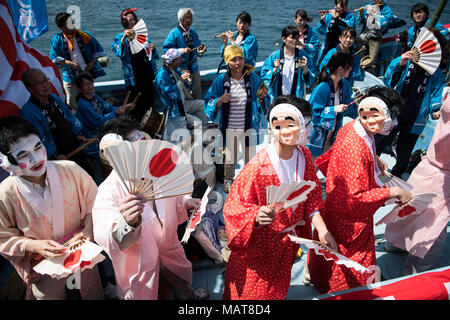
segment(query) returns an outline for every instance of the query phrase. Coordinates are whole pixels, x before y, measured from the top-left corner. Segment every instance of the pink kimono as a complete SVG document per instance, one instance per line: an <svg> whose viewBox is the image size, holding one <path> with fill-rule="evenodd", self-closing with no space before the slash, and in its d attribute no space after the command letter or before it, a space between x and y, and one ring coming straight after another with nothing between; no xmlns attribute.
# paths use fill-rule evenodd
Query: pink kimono
<svg viewBox="0 0 450 320"><path fill-rule="evenodd" d="M19 177L11 176L5 179L0 185L0 252L15 268L27 287L27 298L32 298L30 287L31 283L39 281L43 276L33 271L32 267L38 263L35 255L31 255L25 251L28 242L33 239L38 240L51 239L56 241L78 230L86 219L91 219L91 211L97 191L97 187L91 177L82 169L72 161L47 161L47 176L50 180L52 195L53 215L51 223L40 209L38 201L34 201L32 193ZM98 272L95 268L81 272L80 292L83 299L94 299L103 298L103 292Z"/></svg>
<svg viewBox="0 0 450 320"><path fill-rule="evenodd" d="M162 230L150 205L146 202L142 216L142 222L135 232L140 232L138 239L128 247L122 250L113 235L114 228L123 218L118 208L119 200L129 195L114 169L106 180L100 185L93 209L94 238L97 243L104 248L111 259L114 268L119 298L127 300L158 300L158 286L160 263L181 278L190 283L192 282L192 265L187 259L183 247L178 239L177 226L187 220L187 213L184 203L184 197L168 198L155 201L156 207L163 224Z"/></svg>
<svg viewBox="0 0 450 320"><path fill-rule="evenodd" d="M411 255L423 258L428 252L448 223L450 219L449 203L450 195L450 98L448 95L441 108L441 116L438 122L431 142L427 151L427 154L413 171L407 182L413 186L412 193L416 194L432 192L436 192L437 195L429 206L423 213L405 218L396 222L387 224L385 232L387 241L394 246L406 250Z"/></svg>

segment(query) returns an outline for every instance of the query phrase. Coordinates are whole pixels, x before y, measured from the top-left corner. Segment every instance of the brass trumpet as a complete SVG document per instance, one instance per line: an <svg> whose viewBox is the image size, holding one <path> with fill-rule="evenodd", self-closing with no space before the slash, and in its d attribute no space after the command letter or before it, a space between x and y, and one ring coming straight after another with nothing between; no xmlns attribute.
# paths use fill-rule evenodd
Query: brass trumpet
<svg viewBox="0 0 450 320"><path fill-rule="evenodd" d="M219 38L221 38L224 34L225 36L228 31L227 31L225 32L224 32L215 36L214 35L214 39ZM234 34L239 32L238 29L237 31L233 31L232 33Z"/></svg>

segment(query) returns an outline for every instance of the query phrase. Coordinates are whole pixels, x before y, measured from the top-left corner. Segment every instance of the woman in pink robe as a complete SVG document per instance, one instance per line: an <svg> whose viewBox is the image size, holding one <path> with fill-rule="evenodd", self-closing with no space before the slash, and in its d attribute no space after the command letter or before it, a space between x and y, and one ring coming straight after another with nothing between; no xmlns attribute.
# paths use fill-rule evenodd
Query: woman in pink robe
<svg viewBox="0 0 450 320"><path fill-rule="evenodd" d="M385 233L387 241L390 245L409 252L403 272L405 275L425 271L432 267L439 256L445 243L448 223L450 219L449 202L450 194L450 99L449 88L445 88L444 99L440 112L441 114L428 149L427 154L413 171L407 182L413 187L410 193L415 194L437 192L436 196L426 210L418 215L412 215L396 222L387 224Z"/></svg>

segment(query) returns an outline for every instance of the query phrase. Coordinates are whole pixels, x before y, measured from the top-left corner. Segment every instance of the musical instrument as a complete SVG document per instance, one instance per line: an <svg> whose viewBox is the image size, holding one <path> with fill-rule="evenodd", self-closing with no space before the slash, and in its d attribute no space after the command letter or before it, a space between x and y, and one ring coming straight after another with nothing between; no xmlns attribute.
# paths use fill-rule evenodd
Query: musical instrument
<svg viewBox="0 0 450 320"><path fill-rule="evenodd" d="M139 92L138 93L132 102L132 104L135 104L141 95L143 93Z"/></svg>
<svg viewBox="0 0 450 320"><path fill-rule="evenodd" d="M366 50L366 46L362 46L358 51L353 54L353 58L354 57L360 53L361 52L365 50Z"/></svg>
<svg viewBox="0 0 450 320"><path fill-rule="evenodd" d="M202 44L193 49L194 50L196 50L198 54L202 54L206 52L207 50L207 48L205 44Z"/></svg>
<svg viewBox="0 0 450 320"><path fill-rule="evenodd" d="M304 67L307 63L307 58L308 57L304 56L298 61L300 62L298 62L296 67L299 68L300 68Z"/></svg>
<svg viewBox="0 0 450 320"><path fill-rule="evenodd" d="M167 109L162 113L158 112L151 107L145 114L142 119L141 122L142 129L145 133L149 134L151 138L156 139L161 139L163 134L166 120L167 116Z"/></svg>
<svg viewBox="0 0 450 320"><path fill-rule="evenodd" d="M365 7L363 6L359 8L354 10L354 12L359 11L362 9L365 9ZM377 7L382 5L380 4L375 4L371 5L373 7Z"/></svg>
<svg viewBox="0 0 450 320"><path fill-rule="evenodd" d="M110 62L108 57L107 56L103 56L103 57L98 58L98 61L101 66L105 68L109 66Z"/></svg>
<svg viewBox="0 0 450 320"><path fill-rule="evenodd" d="M360 62L360 66L364 68L368 66L372 63L372 57L371 59L370 55L365 55L367 56L362 57Z"/></svg>
<svg viewBox="0 0 450 320"><path fill-rule="evenodd" d="M276 59L278 59L279 44L280 43L276 43Z"/></svg>
<svg viewBox="0 0 450 320"><path fill-rule="evenodd" d="M265 96L268 92L269 88L265 83L263 80L258 88L256 93L257 97L261 99L265 97Z"/></svg>
<svg viewBox="0 0 450 320"><path fill-rule="evenodd" d="M213 37L215 38L213 39L220 38L224 35L226 35L228 31L224 32ZM232 33L234 34L239 32L238 29L237 31L233 31Z"/></svg>

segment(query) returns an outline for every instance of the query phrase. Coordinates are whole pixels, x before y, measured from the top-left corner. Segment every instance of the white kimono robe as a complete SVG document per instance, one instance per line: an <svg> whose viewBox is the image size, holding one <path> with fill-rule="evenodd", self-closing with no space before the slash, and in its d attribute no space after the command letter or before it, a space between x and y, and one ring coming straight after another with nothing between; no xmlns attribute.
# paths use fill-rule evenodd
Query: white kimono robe
<svg viewBox="0 0 450 320"><path fill-rule="evenodd" d="M184 203L184 197L168 198L154 201L163 224L162 230L150 203L146 203L142 215L142 222L133 232L140 233L135 236L136 240L125 248L119 244L114 236L118 225L122 223L124 218L119 211L118 206L120 200L129 194L114 169L106 180L100 185L93 209L94 238L97 243L102 246L112 260L116 278L119 299L131 300L158 299L158 284L160 263L184 280L190 283L192 282L192 265L187 259L183 248L178 238L177 231L177 226L187 220L187 214Z"/></svg>
<svg viewBox="0 0 450 320"><path fill-rule="evenodd" d="M75 232L81 228L86 219L91 219L91 211L97 190L97 186L89 175L73 161L47 161L47 177L50 185L52 196L52 205L43 204L23 181L21 177L11 176L5 179L0 185L0 252L15 268L27 287L27 298L31 298L29 289L31 284L42 280L44 276L38 274L31 269L40 261L35 259L37 254L31 255L25 251L26 247L30 240L38 240L51 239L56 241ZM103 292L98 272L95 268L81 273L80 293L83 299L94 299L103 298ZM44 212L50 209L52 213Z"/></svg>

